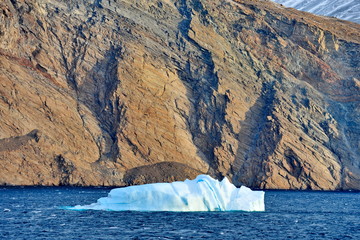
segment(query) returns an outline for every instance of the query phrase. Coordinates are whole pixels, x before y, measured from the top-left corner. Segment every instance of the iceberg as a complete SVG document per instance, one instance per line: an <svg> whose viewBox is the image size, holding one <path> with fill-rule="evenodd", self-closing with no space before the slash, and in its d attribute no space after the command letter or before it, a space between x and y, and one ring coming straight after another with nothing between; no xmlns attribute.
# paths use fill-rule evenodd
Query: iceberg
<svg viewBox="0 0 360 240"><path fill-rule="evenodd" d="M207 175L199 175L193 180L188 180L169 183L158 183L118 188L111 190L107 197L100 198L97 202L89 205L81 206L79 205L67 208L73 210L97 210L120 211L265 211L264 198L265 193L262 191L254 191L244 186L237 188L232 184L229 181L226 177L220 182Z"/></svg>

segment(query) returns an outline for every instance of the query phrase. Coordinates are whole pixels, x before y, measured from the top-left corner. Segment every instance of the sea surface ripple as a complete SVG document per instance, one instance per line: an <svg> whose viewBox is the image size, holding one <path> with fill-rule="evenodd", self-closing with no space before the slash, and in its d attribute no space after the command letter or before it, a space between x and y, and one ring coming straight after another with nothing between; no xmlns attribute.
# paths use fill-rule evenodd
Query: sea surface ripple
<svg viewBox="0 0 360 240"><path fill-rule="evenodd" d="M0 239L303 239L360 239L360 192L329 192L269 191L265 192L265 212L141 212L83 211L68 211L60 207L88 204L95 202L98 198L106 196L110 188L49 187L48 187L0 187Z"/></svg>

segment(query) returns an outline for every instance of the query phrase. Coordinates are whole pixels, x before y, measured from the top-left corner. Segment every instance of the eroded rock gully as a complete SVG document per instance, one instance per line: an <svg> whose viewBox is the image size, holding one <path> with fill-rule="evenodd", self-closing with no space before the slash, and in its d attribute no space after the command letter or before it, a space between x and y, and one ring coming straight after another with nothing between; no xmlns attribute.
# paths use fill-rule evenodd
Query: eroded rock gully
<svg viewBox="0 0 360 240"><path fill-rule="evenodd" d="M320 17L290 9L286 9L267 1L164 0L152 1L100 0L92 1L4 0L0 5L0 184L21 185L122 185L189 179L200 173L207 173L219 178L227 176L237 185L245 184L250 187L273 189L321 189L325 190L360 189L360 107L359 103L360 71L360 25L331 18Z"/></svg>

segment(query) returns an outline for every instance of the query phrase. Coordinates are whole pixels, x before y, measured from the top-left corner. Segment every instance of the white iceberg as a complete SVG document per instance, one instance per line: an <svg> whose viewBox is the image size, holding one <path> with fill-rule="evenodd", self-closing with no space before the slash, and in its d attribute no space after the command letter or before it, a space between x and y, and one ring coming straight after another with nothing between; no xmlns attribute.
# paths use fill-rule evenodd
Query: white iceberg
<svg viewBox="0 0 360 240"><path fill-rule="evenodd" d="M111 190L107 197L100 198L97 202L92 204L83 206L77 205L78 206L67 208L73 210L89 210L132 211L265 211L264 198L264 191L254 191L244 186L237 188L226 178L220 182L207 175L199 175L195 180L185 180L184 182L162 183L158 183L118 188Z"/></svg>

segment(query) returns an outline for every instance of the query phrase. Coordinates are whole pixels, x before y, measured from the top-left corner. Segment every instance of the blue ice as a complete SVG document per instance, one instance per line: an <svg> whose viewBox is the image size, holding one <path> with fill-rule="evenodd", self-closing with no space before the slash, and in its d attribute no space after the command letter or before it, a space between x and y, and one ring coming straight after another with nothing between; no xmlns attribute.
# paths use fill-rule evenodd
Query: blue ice
<svg viewBox="0 0 360 240"><path fill-rule="evenodd" d="M158 183L118 188L111 190L107 197L100 198L97 202L89 205L80 206L80 205L68 208L74 210L89 210L132 211L265 211L264 197L265 193L262 191L254 191L244 186L237 188L225 178L220 182L207 175L199 175L193 180L188 180L169 183Z"/></svg>

